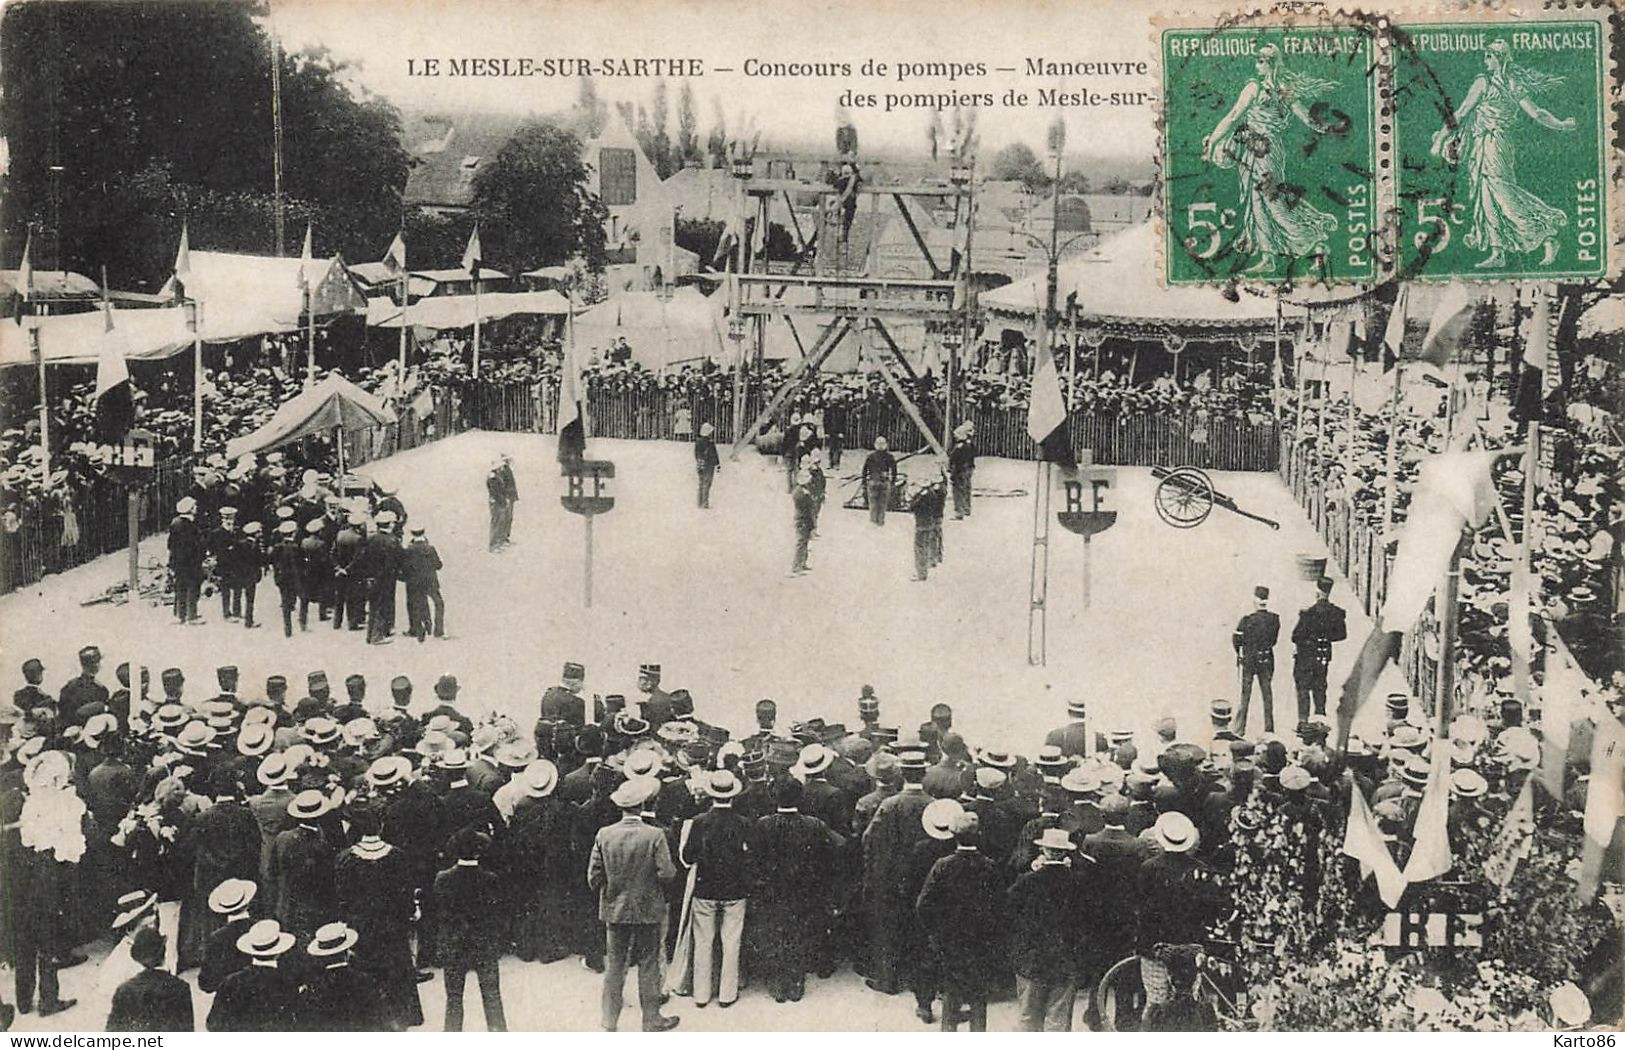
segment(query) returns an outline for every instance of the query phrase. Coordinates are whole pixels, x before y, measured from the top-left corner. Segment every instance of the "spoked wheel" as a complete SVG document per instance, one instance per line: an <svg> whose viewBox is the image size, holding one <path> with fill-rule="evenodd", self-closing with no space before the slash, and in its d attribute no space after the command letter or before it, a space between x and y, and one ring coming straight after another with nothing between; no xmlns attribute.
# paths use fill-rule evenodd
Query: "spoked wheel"
<svg viewBox="0 0 1625 1050"><path fill-rule="evenodd" d="M1136 956L1130 956L1111 966L1102 977L1095 991L1095 1005L1102 1031L1139 1031L1146 1000L1146 996L1140 973L1140 959Z"/></svg>
<svg viewBox="0 0 1625 1050"><path fill-rule="evenodd" d="M1187 529L1201 524L1211 514L1214 498L1214 488L1208 475L1200 469L1192 466L1180 466L1162 478L1156 490L1154 500L1157 513L1166 523L1176 528Z"/></svg>

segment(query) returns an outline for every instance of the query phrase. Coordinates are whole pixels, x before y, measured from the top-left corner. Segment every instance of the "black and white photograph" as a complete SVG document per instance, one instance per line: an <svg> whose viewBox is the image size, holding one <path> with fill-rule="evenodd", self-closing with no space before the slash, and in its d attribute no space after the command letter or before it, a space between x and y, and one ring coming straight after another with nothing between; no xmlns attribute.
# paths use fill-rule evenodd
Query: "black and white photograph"
<svg viewBox="0 0 1625 1050"><path fill-rule="evenodd" d="M1613 4L1164 0L756 3L737 0L11 0L0 9L0 1033L533 1032L1521 1032L1609 1047L1625 1013L1625 180L1621 173L1625 20Z"/></svg>

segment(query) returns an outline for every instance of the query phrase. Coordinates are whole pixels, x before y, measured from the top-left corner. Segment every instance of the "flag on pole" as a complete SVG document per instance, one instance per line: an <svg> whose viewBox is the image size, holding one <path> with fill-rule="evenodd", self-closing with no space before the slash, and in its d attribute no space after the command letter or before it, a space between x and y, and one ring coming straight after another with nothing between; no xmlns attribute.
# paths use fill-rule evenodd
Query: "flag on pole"
<svg viewBox="0 0 1625 1050"><path fill-rule="evenodd" d="M1514 876L1520 862L1530 854L1533 845L1534 819L1533 796L1535 777L1526 778L1518 796L1503 822L1484 864L1485 877L1493 884L1505 888Z"/></svg>
<svg viewBox="0 0 1625 1050"><path fill-rule="evenodd" d="M1584 836L1578 894L1581 899L1590 899L1597 889L1603 875L1604 859L1617 839L1620 821L1625 815L1625 727L1610 715L1599 721L1594 734L1586 805L1584 813Z"/></svg>
<svg viewBox="0 0 1625 1050"><path fill-rule="evenodd" d="M477 223L472 231L461 261L462 268L468 271L475 280L479 280L482 261L482 249Z"/></svg>
<svg viewBox="0 0 1625 1050"><path fill-rule="evenodd" d="M1514 400L1514 416L1526 421L1539 420L1544 393L1545 378L1552 337L1551 295L1543 284L1530 288L1530 314L1526 322L1523 351Z"/></svg>
<svg viewBox="0 0 1625 1050"><path fill-rule="evenodd" d="M586 437L582 404L584 391L578 354L573 331L573 315L567 321L572 327L566 342L560 371L557 413L557 457L560 463L578 462L584 458Z"/></svg>
<svg viewBox="0 0 1625 1050"><path fill-rule="evenodd" d="M108 294L104 268L101 305L104 318L104 327L98 359L94 400L94 430L96 441L102 444L122 443L134 421L133 392L122 339L115 329L113 312Z"/></svg>
<svg viewBox="0 0 1625 1050"><path fill-rule="evenodd" d="M1379 894L1384 903L1391 908L1398 905L1407 884L1406 877L1398 868L1379 830L1369 805L1357 784L1351 792L1350 810L1346 825L1342 853L1359 861L1362 879L1375 875Z"/></svg>
<svg viewBox="0 0 1625 1050"><path fill-rule="evenodd" d="M1395 300L1384 329L1382 348L1382 353L1385 373L1392 369L1404 357L1404 342L1409 310L1409 285L1399 284L1395 294Z"/></svg>
<svg viewBox="0 0 1625 1050"><path fill-rule="evenodd" d="M1413 848L1403 873L1407 883L1422 882L1448 873L1453 864L1448 832L1448 815L1451 763L1449 742L1437 739L1433 742L1432 771L1421 801L1413 831Z"/></svg>
<svg viewBox="0 0 1625 1050"><path fill-rule="evenodd" d="M1071 466L1076 462L1071 448L1067 409L1062 393L1059 374L1051 350L1042 346L1038 352L1039 360L1032 380L1027 427L1030 438L1041 447L1041 460Z"/></svg>
<svg viewBox="0 0 1625 1050"><path fill-rule="evenodd" d="M1413 629L1449 566L1464 528L1480 526L1488 517L1497 498L1490 472L1496 452L1450 452L1428 458L1421 467L1408 518L1401 532L1382 610L1341 690L1338 714L1339 740L1346 740L1355 715L1374 689L1386 663L1396 655L1398 636Z"/></svg>
<svg viewBox="0 0 1625 1050"><path fill-rule="evenodd" d="M1563 646L1559 645L1550 650L1541 691L1541 730L1542 764L1540 774L1543 785L1553 798L1563 798L1568 762L1581 756L1569 754L1575 742L1574 724L1585 718L1586 702L1591 700L1592 684ZM1579 746L1585 747L1582 734Z"/></svg>
<svg viewBox="0 0 1625 1050"><path fill-rule="evenodd" d="M1475 303L1465 284L1460 281L1445 285L1432 314L1419 353L1413 358L1441 368L1453 358L1465 339L1473 317Z"/></svg>
<svg viewBox="0 0 1625 1050"><path fill-rule="evenodd" d="M18 297L16 305L16 319L20 324L27 309L26 305L33 297L33 270L31 262L31 229L25 237L25 245L18 271Z"/></svg>
<svg viewBox="0 0 1625 1050"><path fill-rule="evenodd" d="M183 222L183 226L173 270L174 275L172 283L176 300L184 300L186 296L185 284L189 280L190 271L189 234L187 223Z"/></svg>
<svg viewBox="0 0 1625 1050"><path fill-rule="evenodd" d="M403 232L398 232L387 249L383 262L387 270L393 275L399 277L404 275L406 271L406 249Z"/></svg>

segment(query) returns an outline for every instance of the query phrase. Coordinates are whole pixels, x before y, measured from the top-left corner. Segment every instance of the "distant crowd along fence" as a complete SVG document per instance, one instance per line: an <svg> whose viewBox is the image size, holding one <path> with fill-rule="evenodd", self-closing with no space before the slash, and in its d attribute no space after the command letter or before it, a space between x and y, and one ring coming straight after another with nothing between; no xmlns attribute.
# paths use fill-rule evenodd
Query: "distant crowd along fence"
<svg viewBox="0 0 1625 1050"><path fill-rule="evenodd" d="M1215 470L1266 471L1277 469L1281 447L1274 422L1227 418L1198 419L1192 414L1074 412L1071 421L1074 447L1091 450L1096 463L1121 465L1192 464ZM0 593L7 593L125 547L127 540L125 490L111 479L99 478L43 504L31 504L9 517L0 533ZM422 417L405 408L398 424L345 433L346 462L351 468L469 429L531 433L556 433L557 393L552 382L467 381L434 388L434 411ZM733 443L732 388L723 384L717 391L640 388L591 391L587 411L592 436L641 440L685 440L711 422L720 446ZM911 451L924 447L923 437L895 399L854 404L844 408L844 448L868 449L883 435L894 450ZM1026 407L971 405L962 410L974 427L981 455L1031 460L1038 451L1026 432ZM166 531L176 503L192 485L193 456L184 453L161 461L144 488L140 522L143 538ZM772 392L754 382L746 389L744 419L753 421ZM921 406L933 431L941 431L940 402Z"/></svg>
<svg viewBox="0 0 1625 1050"><path fill-rule="evenodd" d="M1381 612L1393 558L1383 541L1381 527L1364 521L1350 512L1350 504L1342 488L1325 485L1326 471L1317 454L1314 440L1296 441L1290 428L1284 428L1281 437L1281 474L1307 518L1326 545L1330 561L1343 573L1366 615L1374 618ZM1438 664L1419 640L1431 636L1431 621L1422 630L1405 632L1399 663L1412 692L1430 713L1435 710Z"/></svg>

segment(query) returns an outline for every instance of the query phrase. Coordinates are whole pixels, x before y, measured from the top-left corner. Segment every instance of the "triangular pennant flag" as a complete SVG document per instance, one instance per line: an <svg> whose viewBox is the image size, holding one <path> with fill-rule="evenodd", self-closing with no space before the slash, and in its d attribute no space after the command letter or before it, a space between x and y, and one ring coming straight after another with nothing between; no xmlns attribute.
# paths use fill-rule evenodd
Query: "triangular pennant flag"
<svg viewBox="0 0 1625 1050"><path fill-rule="evenodd" d="M561 366L556 417L557 457L560 463L580 462L585 456L585 423L582 407L584 393L579 356L574 337L572 313L567 322L571 327L566 340Z"/></svg>
<svg viewBox="0 0 1625 1050"><path fill-rule="evenodd" d="M477 280L480 276L479 272L482 262L482 250L477 223L473 229L461 260L462 268L467 271Z"/></svg>
<svg viewBox="0 0 1625 1050"><path fill-rule="evenodd" d="M1041 460L1067 465L1074 464L1068 424L1068 415L1053 354L1046 347L1038 350L1038 362L1032 379L1027 426L1029 437L1041 447Z"/></svg>
<svg viewBox="0 0 1625 1050"><path fill-rule="evenodd" d="M313 261L313 226L307 223L307 228L302 247L297 278L297 282L300 289L305 292L310 291L310 281L309 274Z"/></svg>
<svg viewBox="0 0 1625 1050"><path fill-rule="evenodd" d="M1523 420L1539 420L1552 336L1551 296L1543 285L1536 285L1530 289L1530 313L1524 329L1524 345L1514 398L1514 415Z"/></svg>
<svg viewBox="0 0 1625 1050"><path fill-rule="evenodd" d="M106 285L106 277L104 268L102 292L102 309L104 317L104 329L99 351L94 399L94 429L97 442L103 444L121 443L133 424L134 412L133 393L122 338L115 329L114 316Z"/></svg>
<svg viewBox="0 0 1625 1050"><path fill-rule="evenodd" d="M386 268L392 275L399 276L404 274L406 270L406 248L404 240L404 232L398 232L387 249L383 262Z"/></svg>
<svg viewBox="0 0 1625 1050"><path fill-rule="evenodd" d="M1422 882L1449 873L1453 863L1448 831L1448 812L1450 793L1450 745L1444 740L1434 740L1432 771L1421 801L1413 831L1413 848L1403 873L1408 883Z"/></svg>
<svg viewBox="0 0 1625 1050"><path fill-rule="evenodd" d="M1504 888L1510 883L1520 862L1530 854L1533 845L1534 819L1533 795L1535 778L1531 776L1526 778L1517 798L1504 820L1484 864L1485 877L1493 884Z"/></svg>
<svg viewBox="0 0 1625 1050"><path fill-rule="evenodd" d="M1592 683L1575 663L1565 647L1557 646L1549 652L1541 693L1542 700L1540 721L1542 754L1541 780L1548 793L1554 798L1563 799L1569 760L1587 756L1572 756L1568 753L1575 738L1573 731L1574 723L1583 717L1585 701L1591 693Z"/></svg>
<svg viewBox="0 0 1625 1050"><path fill-rule="evenodd" d="M1409 285L1401 284L1398 288L1395 300L1384 330L1383 343L1383 355L1385 371L1393 367L1403 355L1406 326L1408 315Z"/></svg>
<svg viewBox="0 0 1625 1050"><path fill-rule="evenodd" d="M172 287L177 300L184 300L186 296L186 283L190 278L189 232L187 225L184 221L173 269Z"/></svg>
<svg viewBox="0 0 1625 1050"><path fill-rule="evenodd" d="M34 278L33 269L31 261L31 239L32 235L30 229L25 238L25 245L18 271L18 291L22 300L27 301L33 298Z"/></svg>
<svg viewBox="0 0 1625 1050"><path fill-rule="evenodd" d="M1360 861L1362 879L1375 875L1380 897L1389 908L1397 907L1407 885L1405 877L1398 868L1378 828L1370 807L1359 787L1355 785L1351 791L1351 801L1341 853Z"/></svg>
<svg viewBox="0 0 1625 1050"><path fill-rule="evenodd" d="M1456 452L1433 456L1423 463L1407 521L1401 533L1380 618L1383 631L1404 632L1413 627L1444 574L1464 528L1481 526L1492 510L1496 496L1490 473L1496 454L1492 452Z"/></svg>

